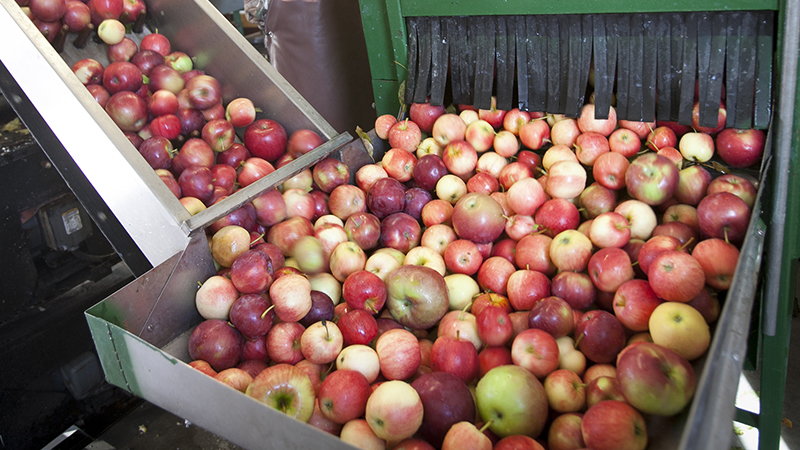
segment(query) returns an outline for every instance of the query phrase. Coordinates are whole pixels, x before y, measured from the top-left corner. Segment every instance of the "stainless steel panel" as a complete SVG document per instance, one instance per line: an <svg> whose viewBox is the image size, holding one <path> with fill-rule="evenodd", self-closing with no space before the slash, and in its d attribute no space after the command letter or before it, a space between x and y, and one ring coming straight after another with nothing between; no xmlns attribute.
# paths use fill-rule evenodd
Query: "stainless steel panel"
<svg viewBox="0 0 800 450"><path fill-rule="evenodd" d="M0 60L77 165L108 207L154 267L186 247L189 239L179 226L189 215L123 134L73 74L70 68L25 15L13 0L0 0L0 42L6 43L0 47ZM69 185L71 173L61 173ZM44 152L59 150L43 145ZM27 113L17 111L24 121Z"/></svg>

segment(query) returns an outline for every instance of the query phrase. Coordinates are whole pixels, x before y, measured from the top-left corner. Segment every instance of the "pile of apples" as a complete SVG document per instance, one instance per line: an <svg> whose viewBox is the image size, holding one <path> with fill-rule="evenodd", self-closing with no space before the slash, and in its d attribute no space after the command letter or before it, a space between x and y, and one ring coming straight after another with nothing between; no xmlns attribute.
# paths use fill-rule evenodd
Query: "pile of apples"
<svg viewBox="0 0 800 450"><path fill-rule="evenodd" d="M283 412L363 449L644 449L648 442L645 416L672 416L684 410L694 395L697 380L692 363L706 353L720 308L719 296L730 287L757 190L748 176L716 172L724 167L751 167L761 160L765 140L762 131L725 129L723 106L718 129L618 120L612 107L606 119L595 119L594 105L586 104L578 120L539 112L461 109L459 115L429 104L413 104L404 121L388 115L376 118L375 132L390 145L380 161L358 168L351 186L349 167L330 157L252 201L258 212L255 227L233 223L210 231L211 251L221 270L199 287L195 300L203 321L193 331L188 345L193 367ZM301 209L293 198L302 194L323 200Z"/></svg>
<svg viewBox="0 0 800 450"><path fill-rule="evenodd" d="M143 0L90 0L85 3L78 0L17 0L35 23L57 21L72 24L76 15L84 28L70 25L69 32L94 31L106 52L107 64L90 57L78 60L71 66L75 75L189 212L195 214L220 201L239 189L247 186L323 143L322 138L313 130L299 129L289 135L280 123L269 119L256 119L258 110L249 98L237 98L225 104L222 98L222 86L219 80L194 67L193 59L186 53L172 48L169 38L159 33L134 34L124 25L144 18L146 11ZM252 228L256 225L257 208L248 203L211 226L214 231L233 221ZM304 205L311 199L303 191Z"/></svg>
<svg viewBox="0 0 800 450"><path fill-rule="evenodd" d="M692 364L706 352L720 307L718 296L730 286L757 192L749 176L718 172L721 167L749 168L760 162L765 141L762 131L726 129L724 103L715 128L699 127L696 103L693 126L618 120L612 107L606 119L595 119L594 105L586 104L578 120L551 114L463 108L456 114L430 104L413 104L408 119L380 116L374 130L390 147L380 161L359 168L352 186L349 167L332 157L304 170L208 227L209 246L220 273L202 282L194 300L203 319L190 336L191 365L252 397L359 447L370 449L644 449L647 444L647 415L672 416L684 410L695 392L696 378ZM219 80L194 68L190 55L172 49L167 38L155 32L137 42L124 29L135 13L124 11L141 0L33 0L19 1L49 39L57 21L63 34L73 10L82 12L107 47L108 65L86 58L75 63L72 70L190 213L199 212L323 143L311 129L288 133L277 121L257 118L253 102L242 97L223 105Z"/></svg>

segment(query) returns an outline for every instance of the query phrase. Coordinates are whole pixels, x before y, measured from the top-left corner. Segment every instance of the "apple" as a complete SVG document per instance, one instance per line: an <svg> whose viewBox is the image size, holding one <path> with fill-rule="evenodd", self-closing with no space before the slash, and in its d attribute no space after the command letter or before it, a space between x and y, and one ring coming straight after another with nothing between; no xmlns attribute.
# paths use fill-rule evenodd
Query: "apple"
<svg viewBox="0 0 800 450"><path fill-rule="evenodd" d="M507 190L507 197L508 203L512 210L517 214L531 216L547 201L547 197L541 185L533 178L524 178L513 183Z"/></svg>
<svg viewBox="0 0 800 450"><path fill-rule="evenodd" d="M652 150L657 152L659 149L667 147L676 147L678 144L678 139L675 132L670 128L666 126L659 126L651 131L646 140L646 146Z"/></svg>
<svg viewBox="0 0 800 450"><path fill-rule="evenodd" d="M463 180L468 180L474 173L477 166L478 156L478 151L467 141L458 140L449 142L443 151L442 160L450 173L457 176Z"/></svg>
<svg viewBox="0 0 800 450"><path fill-rule="evenodd" d="M243 342L242 334L224 320L213 319L203 321L194 328L190 337L188 347L190 358L194 360L203 360L209 363L217 372L236 366L239 362L241 357Z"/></svg>
<svg viewBox="0 0 800 450"><path fill-rule="evenodd" d="M428 103L412 103L409 109L409 116L410 120L417 124L421 131L428 134L432 133L433 125L438 117L446 113L445 107L441 105L435 106Z"/></svg>
<svg viewBox="0 0 800 450"><path fill-rule="evenodd" d="M484 434L483 429L479 429L470 421L463 421L452 425L445 435L441 446L442 450L454 450L467 448L478 450L489 450L493 449L491 439Z"/></svg>
<svg viewBox="0 0 800 450"><path fill-rule="evenodd" d="M399 148L393 148L385 153L381 161L382 166L389 176L401 182L406 182L412 179L413 175L413 171L417 160L412 152Z"/></svg>
<svg viewBox="0 0 800 450"><path fill-rule="evenodd" d="M485 152L479 157L476 169L477 172L486 172L497 178L499 178L500 173L504 167L509 164L509 160L501 156L494 152ZM532 171L532 168L528 167L528 171ZM528 166L520 161L521 165Z"/></svg>
<svg viewBox="0 0 800 450"><path fill-rule="evenodd" d="M550 137L551 131L546 121L542 120L532 120L519 127L519 139L525 147L532 150L539 150Z"/></svg>
<svg viewBox="0 0 800 450"><path fill-rule="evenodd" d="M490 424L489 429L500 438L515 435L539 436L543 429L548 415L548 406L547 397L541 382L529 371L521 367L513 365L506 365L492 368L478 381L475 391L477 409L482 419Z"/></svg>
<svg viewBox="0 0 800 450"><path fill-rule="evenodd" d="M365 417L370 427L377 436L388 441L396 442L410 437L416 433L423 421L423 405L420 397L416 390L408 383L398 380L392 380L380 384L371 394L366 405Z"/></svg>
<svg viewBox="0 0 800 450"><path fill-rule="evenodd" d="M584 413L581 423L581 430L586 447L595 450L643 450L647 447L648 437L646 424L643 417L635 408L624 402L612 400L598 402Z"/></svg>
<svg viewBox="0 0 800 450"><path fill-rule="evenodd" d="M575 144L577 138L581 133L576 121L570 118L566 118L553 124L550 131L551 141L553 145L564 145L570 148Z"/></svg>
<svg viewBox="0 0 800 450"><path fill-rule="evenodd" d="M343 184L335 188L329 195L329 207L332 214L344 221L353 214L360 212L366 212L366 193L360 188L356 186L348 184Z"/></svg>
<svg viewBox="0 0 800 450"><path fill-rule="evenodd" d="M629 223L621 214L614 212L605 212L594 218L589 229L589 237L593 244L600 248L623 248L630 240L631 232Z"/></svg>
<svg viewBox="0 0 800 450"><path fill-rule="evenodd" d="M626 128L619 128L611 133L608 139L609 148L612 153L617 153L626 158L630 158L636 155L640 151L642 146L641 137L635 132Z"/></svg>
<svg viewBox="0 0 800 450"><path fill-rule="evenodd" d="M654 309L665 301L657 296L646 280L640 280L636 279L625 282L616 291L614 296L613 307L615 315L625 327L633 331L647 331L649 326L649 319Z"/></svg>
<svg viewBox="0 0 800 450"><path fill-rule="evenodd" d="M596 290L589 276L585 273L569 271L562 271L553 277L551 281L551 295L561 298L569 304L571 308L579 310L584 310L590 306L594 302L596 295Z"/></svg>
<svg viewBox="0 0 800 450"><path fill-rule="evenodd" d="M472 299L480 293L480 287L473 277L465 274L458 274L457 273L444 276L447 287L449 300L450 304L449 309L460 311L472 303Z"/></svg>
<svg viewBox="0 0 800 450"><path fill-rule="evenodd" d="M639 239L646 240L650 238L654 229L657 225L657 217L651 206L641 200L626 200L620 203L614 208L614 212L621 214L628 222L631 228L631 239Z"/></svg>
<svg viewBox="0 0 800 450"><path fill-rule="evenodd" d="M387 307L393 318L405 326L415 329L426 329L436 324L449 309L449 302L446 284L442 275L436 271L424 266L406 265L398 268L391 272L385 280L388 295L387 300Z"/></svg>
<svg viewBox="0 0 800 450"><path fill-rule="evenodd" d="M405 213L410 215L419 221L421 218L421 212L425 205L433 199L433 195L428 191L418 187L413 187L405 190L405 204L403 210Z"/></svg>
<svg viewBox="0 0 800 450"><path fill-rule="evenodd" d="M756 198L757 191L753 183L746 178L735 174L724 174L710 181L707 190L707 195L711 195L720 192L729 192L741 198L746 203L748 207L752 209Z"/></svg>
<svg viewBox="0 0 800 450"><path fill-rule="evenodd" d="M503 308L489 307L482 310L479 314L475 316L478 334L482 341L488 346L503 346L509 341L513 333L513 326L507 312Z"/></svg>
<svg viewBox="0 0 800 450"><path fill-rule="evenodd" d="M530 329L539 329L545 331L552 336L557 339L572 333L574 325L574 322L572 309L566 301L560 298L552 296L541 298L541 299L529 309L528 324Z"/></svg>
<svg viewBox="0 0 800 450"><path fill-rule="evenodd" d="M431 368L434 372L445 372L455 376L464 383L470 383L477 378L479 369L478 358L478 351L471 341L464 339L463 340L457 332L456 337L440 334L434 342L431 351Z"/></svg>
<svg viewBox="0 0 800 450"><path fill-rule="evenodd" d="M97 28L98 37L107 45L112 46L120 43L125 37L125 25L115 19L106 19L101 22Z"/></svg>
<svg viewBox="0 0 800 450"><path fill-rule="evenodd" d="M336 370L351 370L360 372L366 379L370 383L374 383L380 373L380 360L375 350L367 345L351 343L346 345L337 357L336 362ZM344 329L344 325L341 324L341 317L340 319L340 328ZM349 312L341 316L345 317Z"/></svg>
<svg viewBox="0 0 800 450"><path fill-rule="evenodd" d="M509 301L514 309L518 311L526 311L530 310L539 302L544 298L550 296L550 279L544 274L534 270L521 269L515 271L508 276L505 288ZM501 293L503 292L495 290L495 292ZM510 266L512 270L514 266Z"/></svg>
<svg viewBox="0 0 800 450"><path fill-rule="evenodd" d="M697 206L698 224L703 235L707 237L723 239L736 244L741 244L745 237L750 219L750 209L744 200L729 192L718 192L705 197Z"/></svg>
<svg viewBox="0 0 800 450"><path fill-rule="evenodd" d="M652 343L642 343L628 349L621 354L617 363L617 377L620 389L627 402L643 413L664 416L671 416L679 413L687 406L694 394L696 387L696 380L693 368L685 358L668 348Z"/></svg>
<svg viewBox="0 0 800 450"><path fill-rule="evenodd" d="M592 254L592 243L588 237L576 230L565 230L554 237L551 243L549 253L552 262L560 272L570 271L581 272L586 269Z"/></svg>
<svg viewBox="0 0 800 450"><path fill-rule="evenodd" d="M342 289L342 294L350 309L362 309L376 315L383 307L387 299L387 289L382 279L373 273L365 270L359 270L348 275L343 284Z"/></svg>
<svg viewBox="0 0 800 450"><path fill-rule="evenodd" d="M495 241L505 229L505 220L501 206L488 195L477 193L470 193L465 195L454 205L452 216L453 229L461 239L466 239L478 244L484 244Z"/></svg>
<svg viewBox="0 0 800 450"><path fill-rule="evenodd" d="M418 125L412 120L408 119L394 123L389 129L388 134L389 146L394 149L399 148L413 154L421 141L421 131Z"/></svg>
<svg viewBox="0 0 800 450"><path fill-rule="evenodd" d="M367 193L366 200L367 207L371 213L381 220L392 214L403 211L405 204L405 188L398 180L389 177L379 179L375 182Z"/></svg>
<svg viewBox="0 0 800 450"><path fill-rule="evenodd" d="M438 337L447 336L456 339L471 342L476 350L480 350L484 344L480 337L477 327L477 319L474 314L461 310L454 310L445 314L440 321L437 330Z"/></svg>
<svg viewBox="0 0 800 450"><path fill-rule="evenodd" d="M658 297L668 301L680 302L684 303L689 301L701 293L705 283L705 275L702 267L698 261L687 253L675 250L663 252L652 261L648 271L648 276L651 287Z"/></svg>
<svg viewBox="0 0 800 450"><path fill-rule="evenodd" d="M611 190L618 190L624 188L626 184L625 176L630 164L625 156L616 152L607 152L600 155L595 161L593 167L593 176L597 183Z"/></svg>
<svg viewBox="0 0 800 450"><path fill-rule="evenodd" d="M245 371L239 368L234 367L234 368L225 369L214 376L215 379L241 392L246 392L247 387L252 383L253 377Z"/></svg>
<svg viewBox="0 0 800 450"><path fill-rule="evenodd" d="M464 139L467 125L458 115L450 113L446 113L437 118L433 126L431 134L439 145L443 147L447 146L452 141Z"/></svg>
<svg viewBox="0 0 800 450"><path fill-rule="evenodd" d="M377 135L380 139L387 140L388 138L389 130L397 121L396 117L390 114L385 114L378 117L375 122L374 127Z"/></svg>
<svg viewBox="0 0 800 450"><path fill-rule="evenodd" d="M699 263L705 275L705 283L712 288L720 290L727 290L731 285L739 257L739 251L735 245L718 238L710 238L702 241L697 244L692 251L692 255Z"/></svg>
<svg viewBox="0 0 800 450"><path fill-rule="evenodd" d="M601 376L594 379L586 385L586 406L589 408L602 401L609 400L626 401L624 396L620 389L618 381L616 377L606 376Z"/></svg>
<svg viewBox="0 0 800 450"><path fill-rule="evenodd" d="M602 310L591 310L586 312L580 317L575 331L576 343L578 348L587 358L593 362L602 364L614 361L618 353L625 345L625 333L623 325L614 315Z"/></svg>
<svg viewBox="0 0 800 450"><path fill-rule="evenodd" d="M418 377L411 385L417 392L423 404L424 411L422 424L419 429L418 434L428 442L439 447L450 427L459 422L465 421L470 422L474 421L476 416L475 405L472 395L466 384L455 376L445 372L433 372Z"/></svg>
<svg viewBox="0 0 800 450"><path fill-rule="evenodd" d="M719 131L715 140L717 154L730 166L736 168L743 168L751 166L760 160L764 152L765 136L763 131L755 129L742 129L729 128Z"/></svg>
<svg viewBox="0 0 800 450"><path fill-rule="evenodd" d="M559 358L559 349L554 337L547 332L540 329L530 328L521 332L514 338L511 349L512 359L515 365L525 368L538 378L542 379L558 368Z"/></svg>
<svg viewBox="0 0 800 450"><path fill-rule="evenodd" d="M247 395L269 406L301 421L308 422L313 413L315 400L315 391L310 379L300 368L287 364L277 364L264 370L257 375L246 391Z"/></svg>
<svg viewBox="0 0 800 450"><path fill-rule="evenodd" d="M367 401L372 392L369 383L362 373L357 371L344 369L339 369L329 374L321 384L318 397L322 414L328 419L339 424L343 424L360 417L365 413Z"/></svg>
<svg viewBox="0 0 800 450"><path fill-rule="evenodd" d="M185 86L185 81L176 70L163 63L150 68L149 76L149 86L152 91L156 91L161 89L165 89L178 96L180 108L195 108L189 101L187 96L188 91L184 90ZM145 50L140 48L140 53Z"/></svg>
<svg viewBox="0 0 800 450"><path fill-rule="evenodd" d="M636 158L630 165L625 175L625 184L630 195L634 198L650 205L659 205L670 199L676 191L678 183L678 171L674 164L666 157L653 153L647 153Z"/></svg>
<svg viewBox="0 0 800 450"><path fill-rule="evenodd" d="M580 351L576 349L574 340L569 336L562 336L562 337L555 339L559 349L559 360L558 369L564 369L569 370L575 373L579 376L583 374L586 368L586 357Z"/></svg>
<svg viewBox="0 0 800 450"><path fill-rule="evenodd" d="M469 123L465 130L465 141L470 144L477 153L481 153L492 148L495 137L495 131L491 124L484 120L479 120ZM447 147L445 147L445 155L447 151Z"/></svg>
<svg viewBox="0 0 800 450"><path fill-rule="evenodd" d="M459 113L459 117L463 120L463 122L467 125L475 121L480 120L479 114L478 114L477 110L471 109L462 109Z"/></svg>
<svg viewBox="0 0 800 450"><path fill-rule="evenodd" d="M188 363L188 365L201 372L214 378L217 374L217 371L214 370L208 362L201 360L195 360Z"/></svg>
<svg viewBox="0 0 800 450"><path fill-rule="evenodd" d="M582 133L593 132L599 133L607 137L616 129L617 123L617 116L614 108L610 107L607 115L607 119L597 119L596 117L595 104L589 103L584 105L576 124Z"/></svg>
<svg viewBox="0 0 800 450"><path fill-rule="evenodd" d="M448 173L440 178L436 183L435 192L438 199L446 201L452 205L455 205L462 197L468 193L466 182L461 178L453 174Z"/></svg>
<svg viewBox="0 0 800 450"><path fill-rule="evenodd" d="M499 180L487 172L478 172L467 180L467 192L476 192L486 194L488 195L499 190Z"/></svg>
<svg viewBox="0 0 800 450"><path fill-rule="evenodd" d="M314 290L312 286L311 296L312 302L312 309L299 321L304 327L309 327L315 323L323 320L330 321L334 319L334 312L335 306L329 296L325 292Z"/></svg>
<svg viewBox="0 0 800 450"><path fill-rule="evenodd" d="M278 157L286 151L287 139L286 130L278 123L270 119L259 119L248 125L244 132L243 143L253 156L258 157L270 162L274 162Z"/></svg>
<svg viewBox="0 0 800 450"><path fill-rule="evenodd" d="M561 198L570 199L579 196L586 186L586 182L587 176L585 168L577 161L563 160L553 164L548 171L546 187L547 194L554 198Z"/></svg>
<svg viewBox="0 0 800 450"><path fill-rule="evenodd" d="M355 419L344 424L340 433L340 439L344 442L352 445L364 450L386 450L386 441L375 434L366 420L362 419Z"/></svg>
<svg viewBox="0 0 800 450"><path fill-rule="evenodd" d="M610 152L608 140L605 135L595 132L584 132L577 137L574 146L576 156L581 163L589 167L593 166L596 160L602 155Z"/></svg>
<svg viewBox="0 0 800 450"><path fill-rule="evenodd" d="M585 445L581 431L582 414L578 413L565 413L557 416L552 422L548 431L547 442L549 450L569 450L585 448Z"/></svg>
<svg viewBox="0 0 800 450"><path fill-rule="evenodd" d="M701 132L688 132L681 137L678 147L682 155L686 160L698 162L705 162L709 161L715 152L714 140L709 134Z"/></svg>
<svg viewBox="0 0 800 450"><path fill-rule="evenodd" d="M286 144L286 153L292 157L296 158L322 145L323 141L319 134L312 130L300 128L291 133ZM249 112L249 107L247 109Z"/></svg>
<svg viewBox="0 0 800 450"><path fill-rule="evenodd" d="M712 180L710 172L702 166L698 165L693 165L679 171L679 176L678 185L674 195L675 200L680 203L695 206L706 196L708 187Z"/></svg>
<svg viewBox="0 0 800 450"><path fill-rule="evenodd" d="M130 38L124 37L124 25L123 27L123 38L115 44L108 46L107 55L110 62L125 61L129 61L133 55L138 52L138 45L132 40ZM69 3L75 3L74 1Z"/></svg>
<svg viewBox="0 0 800 450"><path fill-rule="evenodd" d="M496 153L506 158L516 156L520 149L520 142L516 136L512 132L505 130L501 130L495 135L492 143L492 147Z"/></svg>
<svg viewBox="0 0 800 450"><path fill-rule="evenodd" d="M421 358L419 342L415 336L410 332L402 328L397 328L386 331L379 335L375 344L375 349L379 358L381 374L388 380L404 380L409 378L415 373L420 364Z"/></svg>
<svg viewBox="0 0 800 450"><path fill-rule="evenodd" d="M549 406L555 411L560 413L577 412L583 409L585 405L585 387L580 377L574 372L564 369L559 369L550 373L545 379L543 383Z"/></svg>
<svg viewBox="0 0 800 450"><path fill-rule="evenodd" d="M710 333L708 324L700 313L694 308L684 303L674 302L666 302L656 307L650 317L649 324L649 329L654 343L669 348L688 360L693 361L702 355L710 345Z"/></svg>

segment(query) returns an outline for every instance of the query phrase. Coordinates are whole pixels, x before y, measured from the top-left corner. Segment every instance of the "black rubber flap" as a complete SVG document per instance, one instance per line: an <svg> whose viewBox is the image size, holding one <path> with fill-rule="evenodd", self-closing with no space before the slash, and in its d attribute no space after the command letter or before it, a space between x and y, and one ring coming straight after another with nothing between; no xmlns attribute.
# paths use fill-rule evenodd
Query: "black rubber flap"
<svg viewBox="0 0 800 450"><path fill-rule="evenodd" d="M681 77L681 88L678 118L678 122L684 125L691 126L692 112L694 97L698 56L698 41L697 30L699 13L689 13L686 18L686 36L683 47L683 61Z"/></svg>
<svg viewBox="0 0 800 450"><path fill-rule="evenodd" d="M445 89L447 78L448 42L445 37L444 26L441 19L437 17L432 17L430 25L431 35L431 63L430 78L431 82L430 93L430 104L437 106L443 105L444 99Z"/></svg>
<svg viewBox="0 0 800 450"><path fill-rule="evenodd" d="M683 56L684 44L687 38L687 31L684 15L680 13L670 14L670 60L671 84L669 88L671 95L671 99L669 105L669 113L665 117L659 114L659 118L667 117L669 121L678 121L681 98L681 84L683 68ZM658 85L659 91L662 86Z"/></svg>
<svg viewBox="0 0 800 450"><path fill-rule="evenodd" d="M418 53L418 25L422 18L416 18L412 17L407 20L407 38L408 42L407 57L407 69L408 77L406 81L406 86L404 98L405 105L411 105L414 100L414 94L416 86L416 82L418 75L417 63Z"/></svg>
<svg viewBox="0 0 800 450"><path fill-rule="evenodd" d="M526 16L516 16L514 19L515 51L516 63L516 72L518 100L517 107L521 110L529 110L529 86L531 74L528 71L528 55L527 51L529 43L526 26Z"/></svg>
<svg viewBox="0 0 800 450"><path fill-rule="evenodd" d="M643 40L643 64L642 77L641 120L647 122L651 122L655 120L656 114L656 99L658 47L657 36L657 16L652 14L644 14L642 24L644 33Z"/></svg>
<svg viewBox="0 0 800 450"><path fill-rule="evenodd" d="M617 112L618 118L623 118L629 121L628 106L628 101L632 66L631 59L631 24L630 15L625 14L617 16L616 22L619 38L617 44L617 89L616 96Z"/></svg>
<svg viewBox="0 0 800 450"><path fill-rule="evenodd" d="M774 13L770 11L758 12L759 16L757 46L755 97L754 114L754 127L763 129L769 126L772 110L771 97L773 78L772 70L774 31Z"/></svg>
<svg viewBox="0 0 800 450"><path fill-rule="evenodd" d="M491 108L491 100L494 82L495 36L495 18L491 16L469 17L471 31L475 30L469 35L475 38L476 63L473 106L479 109L485 109L487 110Z"/></svg>
<svg viewBox="0 0 800 450"><path fill-rule="evenodd" d="M497 79L497 109L505 110L509 110L513 108L513 93L515 74L516 20L514 16L497 16L496 21L495 52Z"/></svg>
<svg viewBox="0 0 800 450"><path fill-rule="evenodd" d="M611 104L613 85L613 71L609 71L609 66L614 64L609 64L609 47L610 43L607 34L605 15L596 14L591 16L593 21L593 27L592 31L593 37L594 84L595 100L595 116L599 119L607 119L608 111Z"/></svg>
<svg viewBox="0 0 800 450"><path fill-rule="evenodd" d="M418 71L415 90L413 98L415 103L422 103L426 102L430 91L431 81L431 66L432 54L431 43L432 39L431 28L431 18L421 18L418 22L417 34L418 36Z"/></svg>
<svg viewBox="0 0 800 450"><path fill-rule="evenodd" d="M548 68L549 37L546 31L547 28L548 18L544 16L526 16L526 26L528 35L527 48L528 59L527 66L527 71L529 75L528 93L529 107L531 111L543 112L547 110Z"/></svg>
<svg viewBox="0 0 800 450"><path fill-rule="evenodd" d="M724 101L728 114L726 126L766 128L770 121L773 77L774 11L735 11L679 13L438 17L408 18L408 74L405 97L407 103L430 100L434 104L444 103L448 75L454 103L490 109L492 96L496 96L498 109L508 110L516 106L527 111L543 111L577 117L585 101L590 71L594 70L594 89L596 118L605 119L610 106L615 105L618 118L641 121L668 120L691 126L693 104L698 102L700 126L716 128L719 108Z"/></svg>
<svg viewBox="0 0 800 450"><path fill-rule="evenodd" d="M561 55L560 49L561 43L559 29L559 20L555 15L546 17L547 48L546 52L547 70L547 92L547 96L546 111L553 113L560 113L559 109L561 86L561 81L563 72L560 65Z"/></svg>

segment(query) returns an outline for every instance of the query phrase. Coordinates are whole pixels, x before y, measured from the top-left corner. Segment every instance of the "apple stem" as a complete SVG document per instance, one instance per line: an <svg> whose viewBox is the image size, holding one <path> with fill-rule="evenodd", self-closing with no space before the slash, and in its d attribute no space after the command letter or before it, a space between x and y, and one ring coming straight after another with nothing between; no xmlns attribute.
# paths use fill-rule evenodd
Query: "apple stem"
<svg viewBox="0 0 800 450"><path fill-rule="evenodd" d="M724 241L725 239L726 244L728 244L730 243L728 237L728 229L727 227L723 227Z"/></svg>
<svg viewBox="0 0 800 450"><path fill-rule="evenodd" d="M264 319L269 312L269 311L273 309L275 305L271 305L261 314L260 318L263 319Z"/></svg>
<svg viewBox="0 0 800 450"><path fill-rule="evenodd" d="M654 130L652 127L652 125L648 122L646 124L650 131L651 132L655 131Z"/></svg>
<svg viewBox="0 0 800 450"><path fill-rule="evenodd" d="M689 238L685 244L681 245L678 249L678 251L684 250L689 244L693 242L694 238L693 236Z"/></svg>
<svg viewBox="0 0 800 450"><path fill-rule="evenodd" d="M330 333L327 325L327 321L323 319L321 321L322 325L326 330L326 335L325 339L328 340L330 339Z"/></svg>
<svg viewBox="0 0 800 450"><path fill-rule="evenodd" d="M459 340L460 342L460 330L457 330L456 333L456 340Z"/></svg>
<svg viewBox="0 0 800 450"><path fill-rule="evenodd" d="M255 112L259 113L264 111L260 108L256 107L254 108Z"/></svg>
<svg viewBox="0 0 800 450"><path fill-rule="evenodd" d="M198 286L201 287L203 286L203 283L199 281L197 281Z"/></svg>
<svg viewBox="0 0 800 450"><path fill-rule="evenodd" d="M537 165L536 169L543 175L547 175L547 171L541 167L538 167Z"/></svg>
<svg viewBox="0 0 800 450"><path fill-rule="evenodd" d="M490 419L479 431L482 433L487 429L493 424L494 419Z"/></svg>
<svg viewBox="0 0 800 450"><path fill-rule="evenodd" d="M472 306L472 302L470 302L463 308L461 314L459 318L459 320L463 320L468 308L469 308Z"/></svg>
<svg viewBox="0 0 800 450"><path fill-rule="evenodd" d="M582 332L576 339L574 344L574 348L577 349L578 349L579 344L581 341L584 335Z"/></svg>
<svg viewBox="0 0 800 450"><path fill-rule="evenodd" d="M264 233L261 233L257 238L250 242L250 246L254 245L256 242L264 237Z"/></svg>
<svg viewBox="0 0 800 450"><path fill-rule="evenodd" d="M639 264L639 263L638 259L637 261L634 262L630 265L634 266Z"/></svg>

